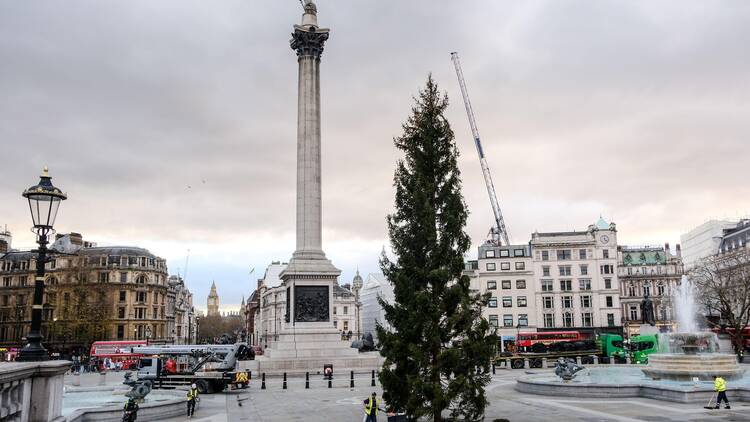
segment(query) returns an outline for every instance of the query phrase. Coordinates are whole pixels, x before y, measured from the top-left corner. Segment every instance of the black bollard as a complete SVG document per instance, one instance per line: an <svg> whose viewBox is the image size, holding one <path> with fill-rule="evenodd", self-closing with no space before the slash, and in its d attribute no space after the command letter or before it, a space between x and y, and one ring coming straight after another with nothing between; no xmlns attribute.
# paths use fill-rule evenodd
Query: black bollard
<svg viewBox="0 0 750 422"><path fill-rule="evenodd" d="M309 389L309 372L306 372L306 376L305 387L307 389Z"/></svg>
<svg viewBox="0 0 750 422"><path fill-rule="evenodd" d="M495 361L491 362L492 368L492 374L495 375L496 373L495 362L493 362Z"/></svg>
<svg viewBox="0 0 750 422"><path fill-rule="evenodd" d="M252 371L249 370L247 371L248 375L248 379L249 381L252 380Z"/></svg>
<svg viewBox="0 0 750 422"><path fill-rule="evenodd" d="M329 377L328 380L328 388L332 388L332 377Z"/></svg>
<svg viewBox="0 0 750 422"><path fill-rule="evenodd" d="M287 374L285 371L283 374L283 384L282 389L287 389Z"/></svg>
<svg viewBox="0 0 750 422"><path fill-rule="evenodd" d="M262 373L262 380L261 389L266 389L265 377L265 373Z"/></svg>
<svg viewBox="0 0 750 422"><path fill-rule="evenodd" d="M350 388L354 388L354 372L352 371L350 371Z"/></svg>
<svg viewBox="0 0 750 422"><path fill-rule="evenodd" d="M375 370L372 370L371 381L371 386L376 386L375 375Z"/></svg>

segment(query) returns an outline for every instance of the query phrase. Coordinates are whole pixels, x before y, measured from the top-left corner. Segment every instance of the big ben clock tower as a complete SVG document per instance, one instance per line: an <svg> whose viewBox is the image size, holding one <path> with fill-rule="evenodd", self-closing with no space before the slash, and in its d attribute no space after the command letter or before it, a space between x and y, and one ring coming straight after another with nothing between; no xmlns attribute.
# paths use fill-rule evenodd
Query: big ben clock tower
<svg viewBox="0 0 750 422"><path fill-rule="evenodd" d="M219 309L219 297L216 290L215 282L212 282L211 289L207 299L207 316L220 316Z"/></svg>

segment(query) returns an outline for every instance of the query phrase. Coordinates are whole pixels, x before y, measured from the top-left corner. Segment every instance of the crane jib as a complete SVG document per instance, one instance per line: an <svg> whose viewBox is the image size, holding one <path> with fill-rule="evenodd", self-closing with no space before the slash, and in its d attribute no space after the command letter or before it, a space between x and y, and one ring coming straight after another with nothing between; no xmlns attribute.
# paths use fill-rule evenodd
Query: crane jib
<svg viewBox="0 0 750 422"><path fill-rule="evenodd" d="M471 130L479 157L482 170L491 205L495 218L495 226L490 230L493 235L493 241L499 245L501 240L505 242L506 245L509 244L509 238L507 228L504 221L493 183L489 167L486 162L481 144L479 133L476 124L474 115L468 94L457 52L452 52L451 56L455 69Z"/></svg>
<svg viewBox="0 0 750 422"><path fill-rule="evenodd" d="M480 157L480 159L484 159L484 155L480 140L478 137L474 139L476 140L475 141L476 147Z"/></svg>

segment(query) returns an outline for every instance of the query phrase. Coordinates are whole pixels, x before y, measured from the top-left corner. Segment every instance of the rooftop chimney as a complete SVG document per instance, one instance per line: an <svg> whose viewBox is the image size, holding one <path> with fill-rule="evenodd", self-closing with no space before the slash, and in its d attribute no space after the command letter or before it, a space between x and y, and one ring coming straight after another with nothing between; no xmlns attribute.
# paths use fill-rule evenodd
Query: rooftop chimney
<svg viewBox="0 0 750 422"><path fill-rule="evenodd" d="M668 242L667 241L664 245L665 252L666 254L670 254L671 250L670 251L670 246Z"/></svg>
<svg viewBox="0 0 750 422"><path fill-rule="evenodd" d="M676 244L676 255L677 257L681 257L681 248L680 244Z"/></svg>
<svg viewBox="0 0 750 422"><path fill-rule="evenodd" d="M4 239L0 239L0 254L2 254L7 253L9 249L9 245L8 244Z"/></svg>

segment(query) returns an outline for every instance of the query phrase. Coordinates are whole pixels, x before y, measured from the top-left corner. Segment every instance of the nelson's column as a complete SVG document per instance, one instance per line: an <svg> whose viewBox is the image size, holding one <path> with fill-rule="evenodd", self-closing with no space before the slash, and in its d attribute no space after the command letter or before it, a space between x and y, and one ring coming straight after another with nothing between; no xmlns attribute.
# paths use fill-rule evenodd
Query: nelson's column
<svg viewBox="0 0 750 422"><path fill-rule="evenodd" d="M278 340L271 342L264 355L257 358L258 371L268 372L321 370L324 364L332 364L338 369L377 368L382 361L377 354L361 353L349 347L349 343L341 340L340 332L333 326L333 290L340 272L326 257L322 249L321 232L321 160L320 63L324 45L329 36L329 30L318 26L316 5L310 0L305 0L301 25L295 25L290 47L296 52L298 64L297 190L296 209L296 249L287 267L280 275L286 295L286 308L280 334Z"/></svg>

